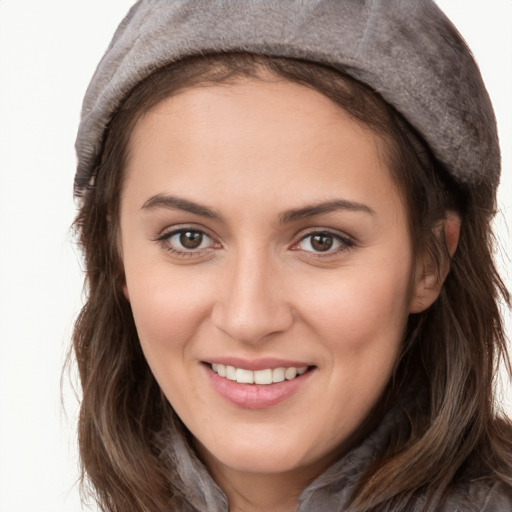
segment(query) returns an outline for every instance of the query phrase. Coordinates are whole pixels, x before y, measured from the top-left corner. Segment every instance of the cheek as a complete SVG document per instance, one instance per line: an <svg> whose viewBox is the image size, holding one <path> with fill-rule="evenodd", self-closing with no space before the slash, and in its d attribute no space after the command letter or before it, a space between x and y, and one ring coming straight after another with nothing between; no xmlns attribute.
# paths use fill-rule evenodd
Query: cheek
<svg viewBox="0 0 512 512"><path fill-rule="evenodd" d="M199 281L187 272L171 272L167 266L155 263L144 268L139 266L132 272L129 264L125 264L127 285L132 310L142 347L150 363L153 354L171 353L175 355L179 352L184 354L208 315L207 311L210 300L208 283Z"/></svg>
<svg viewBox="0 0 512 512"><path fill-rule="evenodd" d="M195 268L186 266L176 267L169 263L167 254L155 250L154 244L142 244L128 236L124 236L123 245L126 288L141 346L149 365L157 380L168 380L175 373L180 373L188 351L196 337L197 332L207 315L206 311L209 298L207 284L209 278ZM166 373L165 369L173 367L173 372Z"/></svg>
<svg viewBox="0 0 512 512"><path fill-rule="evenodd" d="M304 293L301 298L304 313L309 323L334 355L337 360L354 362L354 358L360 359L360 368L376 367L392 365L397 352L402 341L408 316L408 307L410 299L410 282L409 275L404 273L399 264L391 267L384 265L379 268L366 267L361 269L351 268L335 279L319 284L313 293Z"/></svg>
<svg viewBox="0 0 512 512"><path fill-rule="evenodd" d="M189 279L183 279L165 272L157 272L158 268L153 266L152 271L145 273L144 280L127 280L132 310L142 350L153 375L175 410L182 412L189 410L189 402L196 403L190 398L201 394L195 391L196 384L189 378L195 362L193 354L204 324L206 305L208 301L206 294L200 292L197 283L191 283ZM150 274L157 274L153 279ZM187 383L186 390L182 384Z"/></svg>
<svg viewBox="0 0 512 512"><path fill-rule="evenodd" d="M330 410L336 420L331 422L326 439L338 440L341 424L346 434L362 422L383 392L390 378L401 348L408 316L409 280L401 273L371 272L361 273L353 271L352 275L338 280L337 284L319 287L319 293L302 296L309 325L325 355L324 365L329 369L329 383L326 389L336 390L329 396Z"/></svg>

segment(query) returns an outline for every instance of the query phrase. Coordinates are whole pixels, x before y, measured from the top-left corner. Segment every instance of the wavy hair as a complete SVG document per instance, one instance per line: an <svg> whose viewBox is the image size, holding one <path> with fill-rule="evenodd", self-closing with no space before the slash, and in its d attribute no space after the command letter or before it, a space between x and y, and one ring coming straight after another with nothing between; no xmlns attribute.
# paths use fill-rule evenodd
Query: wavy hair
<svg viewBox="0 0 512 512"><path fill-rule="evenodd" d="M387 409L412 382L419 382L422 399L414 400L407 411L409 426L395 435L393 441L368 470L351 501L355 511L403 511L420 494L427 497L425 510L460 480L471 478L487 478L512 487L512 425L497 411L492 392L500 361L509 361L499 308L500 298L510 305L509 297L493 263L493 239L490 224L495 208L494 191L483 187L470 189L456 185L408 123L374 91L353 79L323 65L291 59L271 58L242 53L191 57L157 70L131 90L115 113L105 133L102 150L95 166L95 183L86 191L75 225L85 261L87 300L75 324L73 345L83 393L79 419L79 438L83 493L89 491L104 512L170 512L178 492L174 469L161 460L157 437L171 424L187 432L158 386L143 356L129 304L122 293L123 268L118 249L119 205L131 132L138 119L157 103L185 88L231 82L243 76L265 81L271 76L299 83L323 93L360 122L378 134L384 143L386 161L409 214L411 235L416 253L427 251L439 266L449 257L442 235L435 229L451 209L460 215L462 223L458 248L450 263L451 269L437 301L426 311L410 316L401 354L379 408Z"/></svg>

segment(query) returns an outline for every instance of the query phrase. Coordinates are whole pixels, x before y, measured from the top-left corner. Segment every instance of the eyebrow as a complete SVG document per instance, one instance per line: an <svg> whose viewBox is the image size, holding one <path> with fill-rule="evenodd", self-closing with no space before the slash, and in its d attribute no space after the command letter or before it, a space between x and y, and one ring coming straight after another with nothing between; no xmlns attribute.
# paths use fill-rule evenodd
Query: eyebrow
<svg viewBox="0 0 512 512"><path fill-rule="evenodd" d="M361 203L339 199L306 206L296 209L291 209L284 212L279 216L279 223L284 224L340 210L360 212L375 215L375 211L367 205ZM223 221L223 217L213 209L189 200L170 195L158 194L149 198L143 205L141 209L149 211L160 208L185 211L203 217Z"/></svg>
<svg viewBox="0 0 512 512"><path fill-rule="evenodd" d="M222 221L223 219L221 215L212 209L189 200L169 195L158 194L149 198L143 205L141 209L149 211L159 208L161 208L185 211L199 216Z"/></svg>
<svg viewBox="0 0 512 512"><path fill-rule="evenodd" d="M279 216L280 223L285 223L292 222L315 216L329 213L340 210L359 212L375 215L375 211L367 205L361 203L340 199L319 203L315 205L306 206L302 208L288 210Z"/></svg>

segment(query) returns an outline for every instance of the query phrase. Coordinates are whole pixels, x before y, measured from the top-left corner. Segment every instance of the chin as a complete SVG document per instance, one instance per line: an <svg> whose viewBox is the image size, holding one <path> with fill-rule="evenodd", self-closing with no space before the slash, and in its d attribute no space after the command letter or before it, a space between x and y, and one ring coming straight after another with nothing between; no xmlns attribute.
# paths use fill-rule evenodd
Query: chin
<svg viewBox="0 0 512 512"><path fill-rule="evenodd" d="M304 466L306 463L299 454L287 454L273 448L255 446L250 450L234 450L227 453L222 453L218 460L221 464L226 467L241 473L276 474L289 472Z"/></svg>
<svg viewBox="0 0 512 512"><path fill-rule="evenodd" d="M273 433L267 432L262 428L261 434L244 436L234 434L221 443L197 443L198 449L207 466L215 465L219 463L226 468L243 473L273 474L290 472L300 468L321 464L327 466L331 461L334 451L324 451L319 442L310 447L305 445L303 436L296 436L287 434L282 431Z"/></svg>

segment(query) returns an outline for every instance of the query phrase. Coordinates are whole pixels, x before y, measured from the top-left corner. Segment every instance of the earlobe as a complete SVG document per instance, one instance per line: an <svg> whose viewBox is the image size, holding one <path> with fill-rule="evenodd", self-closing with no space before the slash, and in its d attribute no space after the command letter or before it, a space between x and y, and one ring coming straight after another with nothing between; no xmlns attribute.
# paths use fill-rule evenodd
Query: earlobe
<svg viewBox="0 0 512 512"><path fill-rule="evenodd" d="M450 269L450 261L456 251L459 238L461 223L460 217L454 212L449 211L441 224L434 228L435 236L440 238L439 242L444 245L444 249L441 254L441 260L437 263L434 257L430 251L424 251L424 256L417 261L414 279L414 287L411 299L409 313L419 313L425 310L433 304L440 294L442 287Z"/></svg>
<svg viewBox="0 0 512 512"><path fill-rule="evenodd" d="M434 265L426 265L420 262L417 267L413 293L411 299L409 311L411 313L419 313L429 308L435 301L439 295L444 281L442 274L438 272ZM449 272L443 272L444 276Z"/></svg>

